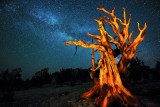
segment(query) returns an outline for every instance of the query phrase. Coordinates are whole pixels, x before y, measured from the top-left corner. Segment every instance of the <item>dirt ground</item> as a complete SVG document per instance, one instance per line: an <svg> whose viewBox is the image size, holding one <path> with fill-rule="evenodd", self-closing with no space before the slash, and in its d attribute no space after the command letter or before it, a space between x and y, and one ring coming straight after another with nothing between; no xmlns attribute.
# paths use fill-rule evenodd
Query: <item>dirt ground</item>
<svg viewBox="0 0 160 107"><path fill-rule="evenodd" d="M78 85L73 86L65 85L58 87L57 87L54 85L47 85L41 88L35 88L27 90L21 91L16 91L14 95L14 102L6 103L0 103L0 107L96 107L96 105L94 103L94 99L80 99L80 96L85 92L89 90L93 85L92 81L87 83L83 83ZM160 81L156 82L152 82L143 84L136 85L132 87L132 90L136 90L134 92L139 100L141 104L141 107L160 107L160 85ZM112 105L109 107L113 107Z"/></svg>

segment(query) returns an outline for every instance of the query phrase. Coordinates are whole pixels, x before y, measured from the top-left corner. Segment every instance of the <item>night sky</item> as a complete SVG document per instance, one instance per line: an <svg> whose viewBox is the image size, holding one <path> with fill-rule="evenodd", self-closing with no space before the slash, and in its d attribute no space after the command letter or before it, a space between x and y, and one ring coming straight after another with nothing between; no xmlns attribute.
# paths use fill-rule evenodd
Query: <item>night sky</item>
<svg viewBox="0 0 160 107"><path fill-rule="evenodd" d="M136 54L140 59L144 60L145 64L154 67L158 59L160 62L160 1L158 0L1 0L0 3L0 71L7 69L11 70L18 67L22 67L22 77L27 78L32 76L36 72L43 68L48 67L50 73L58 71L62 68L87 68L91 67L91 49L87 49L78 47L76 56L74 55L75 51L75 46L71 45L66 47L63 41L76 40L83 40L90 44L91 38L85 33L98 34L100 33L96 30L98 26L97 22L93 21L93 17L98 19L100 15L107 15L95 8L99 7L103 7L110 12L115 6L115 16L122 18L123 14L123 10L119 7L126 7L127 19L129 18L129 13L133 14L132 15L131 22L129 31L135 30L132 39L139 33L137 29L137 22L140 22L140 27L142 28L145 22L147 23L146 36L143 42L138 45ZM114 35L110 27L106 24L106 30L113 35ZM98 52L96 55L96 60L100 57Z"/></svg>

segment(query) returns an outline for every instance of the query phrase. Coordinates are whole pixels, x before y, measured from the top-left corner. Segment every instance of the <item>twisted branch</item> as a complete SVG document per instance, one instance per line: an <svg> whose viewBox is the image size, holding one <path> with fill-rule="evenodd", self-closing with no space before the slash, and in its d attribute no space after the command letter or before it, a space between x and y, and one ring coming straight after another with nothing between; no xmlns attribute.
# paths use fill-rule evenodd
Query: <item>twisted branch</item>
<svg viewBox="0 0 160 107"><path fill-rule="evenodd" d="M70 40L72 41L64 42L66 45L66 46L71 44L75 44L76 46L80 46L79 45L85 48L94 48L95 49L103 52L106 51L104 47L100 45L94 44L87 44L83 41L82 40L78 41L74 41Z"/></svg>

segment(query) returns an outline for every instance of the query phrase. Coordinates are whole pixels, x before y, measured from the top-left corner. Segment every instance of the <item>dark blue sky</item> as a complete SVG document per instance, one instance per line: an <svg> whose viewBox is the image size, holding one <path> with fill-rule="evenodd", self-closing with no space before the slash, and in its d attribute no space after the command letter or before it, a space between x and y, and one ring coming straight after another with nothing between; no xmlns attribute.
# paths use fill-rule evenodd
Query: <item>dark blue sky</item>
<svg viewBox="0 0 160 107"><path fill-rule="evenodd" d="M30 77L37 71L45 67L49 67L49 72L53 72L58 71L62 68L87 68L91 66L91 49L86 49L79 47L78 48L76 57L74 54L75 52L75 46L73 45L66 47L63 41L74 40L83 40L89 43L92 39L85 33L98 34L100 33L96 30L98 27L97 21L96 23L92 18L97 18L101 15L105 14L95 8L102 6L107 10L110 11L115 7L116 8L115 13L116 16L122 18L123 14L123 11L120 7L122 6L126 8L127 18L129 18L129 13L132 13L131 23L129 31L134 30L134 38L138 33L137 26L137 22L140 22L140 27L143 27L145 21L147 23L146 36L144 40L137 48L137 56L144 61L146 65L154 66L157 60L160 60L160 1L158 0L5 0L0 1L0 71L7 69L11 70L18 67L21 67L23 71L22 73L23 77ZM113 34L112 29L108 26L106 26L107 31ZM96 61L99 57L98 53L96 55Z"/></svg>

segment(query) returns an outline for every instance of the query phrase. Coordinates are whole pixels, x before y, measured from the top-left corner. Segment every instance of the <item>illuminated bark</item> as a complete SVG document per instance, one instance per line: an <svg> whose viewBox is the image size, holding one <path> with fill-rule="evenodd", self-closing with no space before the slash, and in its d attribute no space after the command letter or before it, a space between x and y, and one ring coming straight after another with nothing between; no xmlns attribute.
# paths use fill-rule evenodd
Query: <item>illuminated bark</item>
<svg viewBox="0 0 160 107"><path fill-rule="evenodd" d="M116 100L125 105L126 104L134 106L137 106L136 98L123 86L119 73L120 72L126 72L129 61L135 56L136 52L136 48L140 42L142 42L145 36L145 33L143 33L147 27L146 22L143 28L144 29L140 29L138 21L138 27L139 33L137 37L132 42L131 37L134 31L130 33L128 33L131 17L131 13L129 19L127 23L126 18L125 8L122 8L124 12L123 16L124 20L123 21L115 16L114 11L115 9L112 10L112 12L109 12L103 8L98 8L96 9L101 10L112 17L112 19L108 17L104 16L105 17L100 17L100 19L93 19L98 23L99 27L98 30L100 33L100 35L93 35L89 33L87 34L90 36L95 38L98 43L97 44L91 43L92 44L87 44L83 41L82 40L78 41L70 41L66 42L65 41L66 45L74 44L77 46L81 46L85 48L92 48L92 66L90 75L93 80L94 80L95 84L91 90L87 92L82 95L82 98L89 98L96 94L100 95L95 100L96 104L102 106L100 107L105 107L109 105L113 100ZM120 60L118 66L116 63L114 53L114 49L111 48L111 44L113 44L117 45L119 49L122 56L121 60ZM104 22L108 23L111 27L113 31L117 36L119 40L115 42L115 38L108 33L105 29L104 24ZM95 50L101 51L100 52L101 57L99 61L97 68L95 68L94 55ZM100 69L99 79L95 78L94 74L97 69ZM124 31L120 32L120 28L117 21L119 21L123 26L123 30Z"/></svg>

